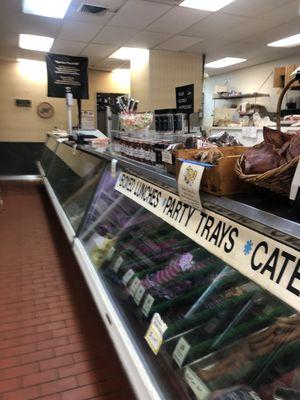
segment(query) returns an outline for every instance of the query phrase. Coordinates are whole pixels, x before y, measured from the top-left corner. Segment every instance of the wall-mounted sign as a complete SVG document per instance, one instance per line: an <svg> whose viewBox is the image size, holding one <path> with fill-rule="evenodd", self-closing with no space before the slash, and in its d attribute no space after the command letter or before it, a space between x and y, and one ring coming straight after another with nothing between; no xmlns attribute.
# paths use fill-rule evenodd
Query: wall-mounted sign
<svg viewBox="0 0 300 400"><path fill-rule="evenodd" d="M69 88L74 98L81 99L89 99L88 84L88 59L85 57L76 57L64 55L52 54L48 53L46 56L47 71L48 79L48 97L55 97L64 98L66 95L66 89Z"/></svg>
<svg viewBox="0 0 300 400"><path fill-rule="evenodd" d="M15 103L17 107L24 107L28 108L32 107L32 101L27 99L15 99Z"/></svg>
<svg viewBox="0 0 300 400"><path fill-rule="evenodd" d="M194 113L194 84L178 87L176 89L176 107L178 111L186 114L190 114Z"/></svg>
<svg viewBox="0 0 300 400"><path fill-rule="evenodd" d="M181 201L179 196L128 173L121 172L115 186L116 190L133 200L162 219L229 265L300 312L300 252L284 244L255 231L207 209L199 210Z"/></svg>

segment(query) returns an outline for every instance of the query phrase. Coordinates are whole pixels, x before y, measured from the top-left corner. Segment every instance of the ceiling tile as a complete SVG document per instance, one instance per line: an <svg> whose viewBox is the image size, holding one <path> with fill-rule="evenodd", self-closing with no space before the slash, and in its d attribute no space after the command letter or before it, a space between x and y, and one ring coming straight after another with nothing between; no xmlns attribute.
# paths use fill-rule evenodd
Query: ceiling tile
<svg viewBox="0 0 300 400"><path fill-rule="evenodd" d="M108 25L127 27L135 29L143 29L170 9L171 7L163 4L150 2L141 0L128 0L128 1L111 20Z"/></svg>
<svg viewBox="0 0 300 400"><path fill-rule="evenodd" d="M292 0L236 0L220 10L221 13L226 13L240 16L251 17L258 17L263 13L273 9L291 1Z"/></svg>
<svg viewBox="0 0 300 400"><path fill-rule="evenodd" d="M205 54L209 54L214 51L215 52L220 52L221 55L223 49L231 43L231 42L218 39L206 39L186 49L186 51L200 53Z"/></svg>
<svg viewBox="0 0 300 400"><path fill-rule="evenodd" d="M263 19L264 20L268 20L273 21L273 23L278 25L279 24L287 23L294 20L295 23L298 19L299 33L300 31L300 21L299 10L300 4L299 0L294 0L285 5L281 7L276 8L269 11L260 15L259 18Z"/></svg>
<svg viewBox="0 0 300 400"><path fill-rule="evenodd" d="M31 34L38 35L46 36L55 37L59 31L62 25L62 20L53 18L42 17L28 14L24 14L15 12L0 12L0 31Z"/></svg>
<svg viewBox="0 0 300 400"><path fill-rule="evenodd" d="M1 0L1 8L2 10L5 9L13 11L22 11L22 3L18 0Z"/></svg>
<svg viewBox="0 0 300 400"><path fill-rule="evenodd" d="M82 42L68 41L57 39L56 39L53 44L50 51L53 53L69 55L75 56L79 56L82 50L86 47L86 43Z"/></svg>
<svg viewBox="0 0 300 400"><path fill-rule="evenodd" d="M248 18L222 14L218 13L214 13L182 32L183 35L188 35L201 38L214 39L219 37L222 33L232 29L236 25L241 24L245 22L249 22Z"/></svg>
<svg viewBox="0 0 300 400"><path fill-rule="evenodd" d="M125 28L109 26L105 26L100 32L93 41L93 43L98 43L114 45L122 45L135 35L138 31L136 30Z"/></svg>
<svg viewBox="0 0 300 400"><path fill-rule="evenodd" d="M299 33L299 29L300 30L298 25L288 24L284 24L280 25L274 29L269 29L263 32L258 33L254 32L251 36L247 37L247 41L251 42L257 45L259 44L263 44L265 45L271 42L282 39L283 38L294 35Z"/></svg>
<svg viewBox="0 0 300 400"><path fill-rule="evenodd" d="M121 67L124 63L125 62L121 60L111 59L106 59L108 58L101 60L100 62L95 65L102 67L103 67L110 70Z"/></svg>
<svg viewBox="0 0 300 400"><path fill-rule="evenodd" d="M202 40L196 37L176 35L170 39L160 45L156 47L158 49L176 51L181 51L201 41Z"/></svg>
<svg viewBox="0 0 300 400"><path fill-rule="evenodd" d="M218 37L225 40L231 40L235 41L237 40L246 38L250 36L254 33L258 33L263 32L271 28L279 26L277 22L272 20L266 20L255 18L249 18L241 23L233 25L231 29L227 29L219 32Z"/></svg>
<svg viewBox="0 0 300 400"><path fill-rule="evenodd" d="M19 38L17 33L10 33L2 32L0 35L0 47L18 47L18 42Z"/></svg>
<svg viewBox="0 0 300 400"><path fill-rule="evenodd" d="M80 22L75 23L70 21L65 21L60 32L58 36L59 39L68 40L87 42L91 41L95 37L99 30L102 27L96 24L91 24Z"/></svg>
<svg viewBox="0 0 300 400"><path fill-rule="evenodd" d="M81 53L81 55L85 56L89 56L103 58L107 57L117 50L117 47L103 45L97 44L89 44Z"/></svg>
<svg viewBox="0 0 300 400"><path fill-rule="evenodd" d="M178 33L180 32L209 15L210 13L206 11L195 10L190 8L180 7L175 7L169 11L160 18L150 25L147 29L151 31L169 33Z"/></svg>
<svg viewBox="0 0 300 400"><path fill-rule="evenodd" d="M133 47L148 48L150 49L163 42L170 38L172 35L164 33L163 33L143 31L139 33L135 36L135 37L126 43L126 46Z"/></svg>

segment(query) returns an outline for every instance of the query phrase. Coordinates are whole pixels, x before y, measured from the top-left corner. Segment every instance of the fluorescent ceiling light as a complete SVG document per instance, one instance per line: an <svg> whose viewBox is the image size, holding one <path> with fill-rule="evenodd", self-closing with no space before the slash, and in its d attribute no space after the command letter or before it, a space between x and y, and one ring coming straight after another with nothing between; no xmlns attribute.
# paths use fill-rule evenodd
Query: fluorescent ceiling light
<svg viewBox="0 0 300 400"><path fill-rule="evenodd" d="M179 4L179 6L208 11L213 11L211 12L217 11L226 6L234 1L235 0L184 0L183 2Z"/></svg>
<svg viewBox="0 0 300 400"><path fill-rule="evenodd" d="M210 68L223 68L232 65L240 63L247 61L247 59L240 58L226 57L207 64L206 63L205 67Z"/></svg>
<svg viewBox="0 0 300 400"><path fill-rule="evenodd" d="M26 13L32 14L49 17L63 19L72 0L23 0L23 12Z"/></svg>
<svg viewBox="0 0 300 400"><path fill-rule="evenodd" d="M54 41L54 38L42 36L24 34L20 34L19 37L19 47L25 49L46 52L50 50Z"/></svg>
<svg viewBox="0 0 300 400"><path fill-rule="evenodd" d="M296 34L296 35L291 36L268 44L268 46L273 47L294 47L300 45L300 34Z"/></svg>
<svg viewBox="0 0 300 400"><path fill-rule="evenodd" d="M112 54L109 58L112 58L126 60L131 60L135 59L139 57L145 56L146 53L147 55L149 51L148 49L136 48L126 47L122 47Z"/></svg>

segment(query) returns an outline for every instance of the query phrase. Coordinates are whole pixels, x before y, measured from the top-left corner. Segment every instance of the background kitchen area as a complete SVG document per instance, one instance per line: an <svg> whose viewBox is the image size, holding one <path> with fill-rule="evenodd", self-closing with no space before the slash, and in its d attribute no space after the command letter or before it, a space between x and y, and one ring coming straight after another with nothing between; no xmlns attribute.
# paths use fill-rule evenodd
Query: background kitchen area
<svg viewBox="0 0 300 400"><path fill-rule="evenodd" d="M300 104L300 0L1 0L0 27L0 273L0 400L300 400Z"/></svg>

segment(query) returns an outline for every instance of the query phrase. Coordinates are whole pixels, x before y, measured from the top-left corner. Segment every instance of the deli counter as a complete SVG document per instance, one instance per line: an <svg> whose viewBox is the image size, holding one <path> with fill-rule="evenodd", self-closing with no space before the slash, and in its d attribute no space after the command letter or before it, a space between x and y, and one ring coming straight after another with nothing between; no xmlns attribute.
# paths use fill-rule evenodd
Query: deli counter
<svg viewBox="0 0 300 400"><path fill-rule="evenodd" d="M115 155L108 150L98 151L88 146L73 146L50 135L47 140L38 166L49 196L68 237L87 283L138 399L145 400L189 399L194 400L300 400L300 222L285 200L277 200L269 193L223 198L205 194L201 196L203 207L202 212L180 201L175 178L164 171Z"/></svg>

